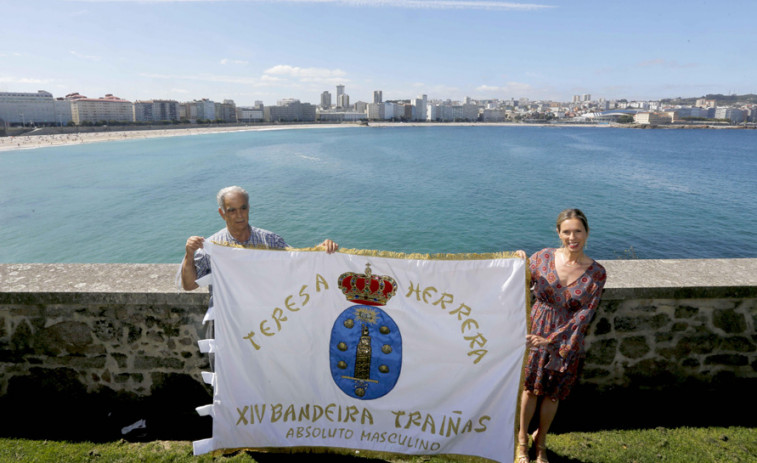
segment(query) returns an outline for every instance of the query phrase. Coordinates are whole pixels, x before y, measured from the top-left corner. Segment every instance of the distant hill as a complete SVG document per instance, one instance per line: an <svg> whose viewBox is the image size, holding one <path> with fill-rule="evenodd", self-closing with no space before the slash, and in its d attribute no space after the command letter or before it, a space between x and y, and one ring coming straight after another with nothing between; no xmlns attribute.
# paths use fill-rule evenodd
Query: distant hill
<svg viewBox="0 0 757 463"><path fill-rule="evenodd" d="M679 97L677 98L662 99L660 103L676 105L694 105L697 99L703 98L710 100L716 100L718 106L725 106L739 104L757 104L757 95L753 94L737 95L709 94L700 97L684 98Z"/></svg>

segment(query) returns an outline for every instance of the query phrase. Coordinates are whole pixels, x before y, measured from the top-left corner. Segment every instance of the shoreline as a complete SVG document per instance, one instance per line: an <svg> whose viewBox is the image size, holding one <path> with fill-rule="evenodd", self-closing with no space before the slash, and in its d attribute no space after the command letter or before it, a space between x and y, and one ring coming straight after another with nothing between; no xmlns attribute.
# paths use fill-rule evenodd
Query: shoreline
<svg viewBox="0 0 757 463"><path fill-rule="evenodd" d="M34 135L30 134L0 137L0 152L7 151L43 148L46 147L140 139L236 132L285 130L332 128L384 128L407 127L558 127L608 128L649 129L748 129L748 127L730 125L726 126L647 126L612 124L593 124L523 123L501 122L484 123L478 122L371 122L366 125L358 123L267 125L245 126L195 127L168 128L162 129L109 130L51 134Z"/></svg>
<svg viewBox="0 0 757 463"><path fill-rule="evenodd" d="M25 135L0 137L0 152L4 151L34 149L48 147L129 140L181 136L204 135L208 134L238 132L320 128L326 128L349 127L349 125L339 124L317 125L305 124L282 126L249 126L217 127L197 127L158 129L103 131L82 132L38 135Z"/></svg>

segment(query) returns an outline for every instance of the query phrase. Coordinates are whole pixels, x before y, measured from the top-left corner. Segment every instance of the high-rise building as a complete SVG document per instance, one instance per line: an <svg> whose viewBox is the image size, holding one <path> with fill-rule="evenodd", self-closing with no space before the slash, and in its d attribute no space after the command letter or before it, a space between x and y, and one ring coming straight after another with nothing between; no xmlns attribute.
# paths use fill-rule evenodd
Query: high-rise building
<svg viewBox="0 0 757 463"><path fill-rule="evenodd" d="M337 85L336 106L339 109L346 109L350 107L349 100L349 95L345 94L344 91L345 85Z"/></svg>
<svg viewBox="0 0 757 463"><path fill-rule="evenodd" d="M427 105L428 101L426 94L420 96L413 101L413 120L427 120L428 115L427 112Z"/></svg>
<svg viewBox="0 0 757 463"><path fill-rule="evenodd" d="M325 91L321 93L320 108L327 109L331 107L331 96L330 92L326 91Z"/></svg>
<svg viewBox="0 0 757 463"><path fill-rule="evenodd" d="M373 92L373 103L382 103L382 92L381 90L377 90Z"/></svg>

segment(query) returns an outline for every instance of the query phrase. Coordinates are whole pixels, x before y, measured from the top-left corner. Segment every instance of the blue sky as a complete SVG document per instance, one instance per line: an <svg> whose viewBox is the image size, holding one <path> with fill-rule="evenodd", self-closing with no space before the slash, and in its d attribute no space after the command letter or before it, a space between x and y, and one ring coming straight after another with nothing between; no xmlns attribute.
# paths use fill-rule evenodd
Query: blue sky
<svg viewBox="0 0 757 463"><path fill-rule="evenodd" d="M3 22L0 32L0 91L49 91L58 97L74 92L97 98L109 93L132 101L163 98L185 101L202 98L235 100L238 106L261 100L268 106L285 97L318 104L321 92L343 84L352 101L372 101L373 90L383 90L384 100L414 98L423 93L432 99L495 98L522 98L570 101L573 95L590 93L594 99L656 99L666 97L696 97L711 93L757 93L757 2L752 0L560 1L507 2L496 0L228 0L224 1L100 0L0 0Z"/></svg>

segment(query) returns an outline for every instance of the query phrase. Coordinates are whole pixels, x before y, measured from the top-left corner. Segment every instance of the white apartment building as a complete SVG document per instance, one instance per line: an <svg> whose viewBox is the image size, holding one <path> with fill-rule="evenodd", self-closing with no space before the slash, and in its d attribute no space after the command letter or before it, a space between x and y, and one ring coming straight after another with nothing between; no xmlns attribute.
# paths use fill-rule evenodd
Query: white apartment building
<svg viewBox="0 0 757 463"><path fill-rule="evenodd" d="M501 109L484 109L482 115L482 122L504 122L507 118L505 110Z"/></svg>
<svg viewBox="0 0 757 463"><path fill-rule="evenodd" d="M7 125L16 125L20 124L27 125L64 125L69 123L72 119L71 106L69 101L54 98L52 94L46 91L41 90L36 93L14 92L0 92L0 124Z"/></svg>
<svg viewBox="0 0 757 463"><path fill-rule="evenodd" d="M714 114L715 119L726 119L734 123L740 123L745 121L745 117L746 113L740 109L728 107L717 107Z"/></svg>
<svg viewBox="0 0 757 463"><path fill-rule="evenodd" d="M223 101L223 103L215 103L215 109L216 119L225 122L237 122L236 105L233 100L228 99Z"/></svg>
<svg viewBox="0 0 757 463"><path fill-rule="evenodd" d="M240 122L262 122L264 119L264 111L262 107L237 107L236 111L237 113L237 120Z"/></svg>
<svg viewBox="0 0 757 463"><path fill-rule="evenodd" d="M385 110L386 106L382 103L379 102L369 103L367 109L367 116L368 120L385 120Z"/></svg>
<svg viewBox="0 0 757 463"><path fill-rule="evenodd" d="M177 121L181 119L180 105L177 101L171 100L152 100L148 101L138 101L134 102L134 120L137 122L149 122L172 121Z"/></svg>
<svg viewBox="0 0 757 463"><path fill-rule="evenodd" d="M672 119L670 115L665 113L645 112L638 112L634 117L634 122L638 124L647 124L651 125L656 124L667 124L672 122Z"/></svg>
<svg viewBox="0 0 757 463"><path fill-rule="evenodd" d="M416 120L423 121L427 120L427 109L428 100L427 95L424 94L413 100L413 119Z"/></svg>
<svg viewBox="0 0 757 463"><path fill-rule="evenodd" d="M312 122L316 120L316 106L309 103L302 103L297 99L287 99L279 101L277 106L268 106L264 107L264 120L267 122Z"/></svg>
<svg viewBox="0 0 757 463"><path fill-rule="evenodd" d="M86 122L106 122L110 121L119 122L134 122L134 112L133 103L110 94L102 98L88 98L77 93L65 96L71 105L72 120L75 124L80 125Z"/></svg>

